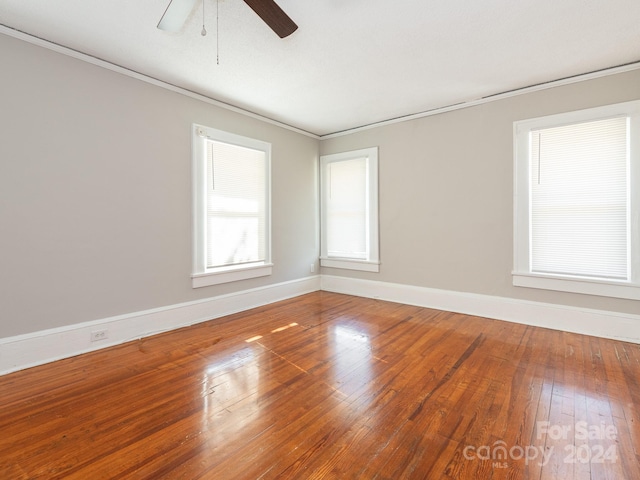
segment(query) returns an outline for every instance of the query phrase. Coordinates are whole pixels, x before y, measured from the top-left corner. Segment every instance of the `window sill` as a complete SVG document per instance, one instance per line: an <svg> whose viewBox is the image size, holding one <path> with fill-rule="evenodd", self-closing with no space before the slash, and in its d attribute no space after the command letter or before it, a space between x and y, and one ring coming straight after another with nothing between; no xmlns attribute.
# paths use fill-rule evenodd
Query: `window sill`
<svg viewBox="0 0 640 480"><path fill-rule="evenodd" d="M273 264L269 263L256 266L248 266L223 269L202 273L192 274L192 288L197 288L226 283L259 277L271 275Z"/></svg>
<svg viewBox="0 0 640 480"><path fill-rule="evenodd" d="M379 268L380 262L376 261L370 261L340 258L342 259L321 257L320 260L320 265L323 267L337 268L373 272L379 272Z"/></svg>
<svg viewBox="0 0 640 480"><path fill-rule="evenodd" d="M512 276L514 286L583 294L636 300L640 300L640 285L623 281L608 281L577 278L527 273L520 273L514 272Z"/></svg>

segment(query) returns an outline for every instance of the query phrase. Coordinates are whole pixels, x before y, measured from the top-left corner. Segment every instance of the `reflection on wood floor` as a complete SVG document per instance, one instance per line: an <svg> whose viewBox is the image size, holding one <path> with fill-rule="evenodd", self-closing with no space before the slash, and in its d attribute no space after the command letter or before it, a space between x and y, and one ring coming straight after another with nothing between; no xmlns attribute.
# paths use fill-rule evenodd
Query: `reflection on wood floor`
<svg viewBox="0 0 640 480"><path fill-rule="evenodd" d="M116 347L0 377L0 479L322 479L601 479L640 479L640 346L631 344L404 305L323 292L318 292Z"/></svg>

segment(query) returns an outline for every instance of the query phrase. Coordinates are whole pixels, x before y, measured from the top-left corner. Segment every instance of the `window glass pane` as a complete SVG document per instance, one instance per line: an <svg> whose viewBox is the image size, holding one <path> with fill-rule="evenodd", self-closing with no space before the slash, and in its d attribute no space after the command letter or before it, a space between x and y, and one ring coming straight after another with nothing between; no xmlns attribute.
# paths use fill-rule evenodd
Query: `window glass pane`
<svg viewBox="0 0 640 480"><path fill-rule="evenodd" d="M530 173L531 201L531 270L535 272L604 278L628 279L628 118L621 117L531 131Z"/></svg>
<svg viewBox="0 0 640 480"><path fill-rule="evenodd" d="M367 259L367 162L366 158L347 160L328 163L328 187L326 203L327 213L327 254L331 257L337 257L359 259Z"/></svg>
<svg viewBox="0 0 640 480"><path fill-rule="evenodd" d="M262 151L215 141L207 141L207 194L206 263L208 268L254 262L265 261L266 177L266 154Z"/></svg>

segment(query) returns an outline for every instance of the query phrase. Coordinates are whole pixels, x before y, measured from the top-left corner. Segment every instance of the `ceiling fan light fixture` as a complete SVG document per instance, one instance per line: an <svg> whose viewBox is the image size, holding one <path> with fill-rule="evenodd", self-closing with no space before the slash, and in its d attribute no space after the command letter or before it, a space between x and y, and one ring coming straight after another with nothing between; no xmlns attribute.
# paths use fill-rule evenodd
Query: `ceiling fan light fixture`
<svg viewBox="0 0 640 480"><path fill-rule="evenodd" d="M298 29L297 25L277 4L274 0L243 0L280 38L284 38L290 35ZM158 29L170 32L177 32L181 29L194 7L196 0L171 0L157 26ZM206 35L206 30L203 24L202 35ZM203 1L203 10L204 8L204 0Z"/></svg>

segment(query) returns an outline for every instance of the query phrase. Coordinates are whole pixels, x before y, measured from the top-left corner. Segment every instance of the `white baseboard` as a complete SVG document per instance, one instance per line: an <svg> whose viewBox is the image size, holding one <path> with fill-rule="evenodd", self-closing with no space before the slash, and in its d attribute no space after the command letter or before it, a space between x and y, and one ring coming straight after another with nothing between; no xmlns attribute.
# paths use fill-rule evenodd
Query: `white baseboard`
<svg viewBox="0 0 640 480"><path fill-rule="evenodd" d="M337 276L321 275L321 290L384 300L454 312L570 332L636 343L640 343L640 315L628 314L521 300L509 298L442 290L399 284L357 279Z"/></svg>
<svg viewBox="0 0 640 480"><path fill-rule="evenodd" d="M191 302L184 303L107 318L33 333L0 339L0 375L138 339L166 331L206 321L318 290L320 286L320 276L313 276L301 279ZM108 330L108 339L91 342L91 331Z"/></svg>
<svg viewBox="0 0 640 480"><path fill-rule="evenodd" d="M322 290L419 306L570 332L636 343L640 343L640 315L581 308L484 295L449 291L399 284L327 275L320 275L196 301L127 314L33 333L0 339L0 375L130 341L209 320L315 291ZM108 338L91 343L91 331L108 330Z"/></svg>

